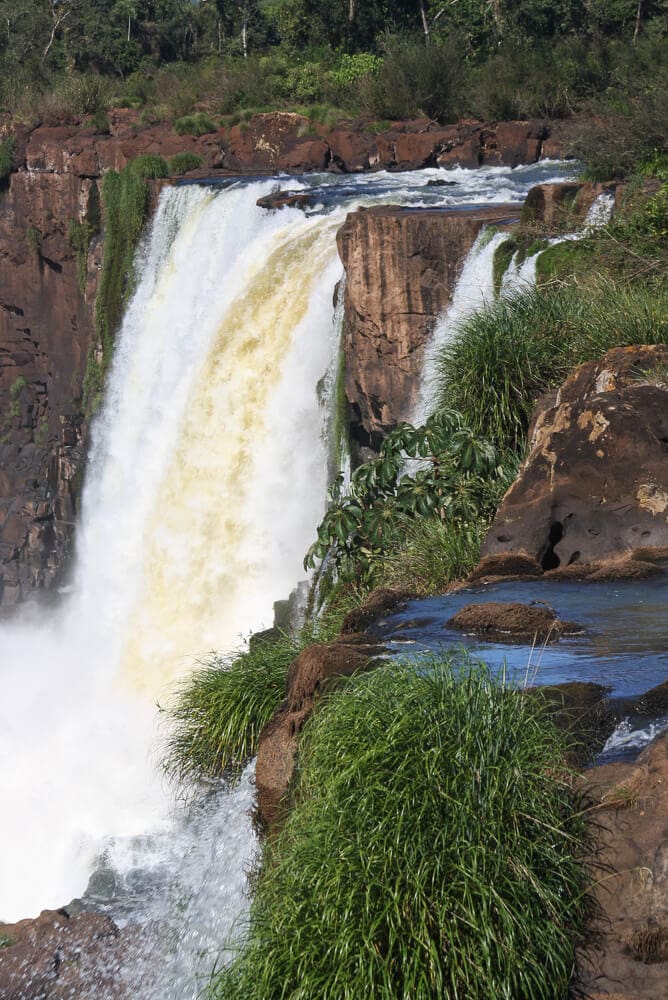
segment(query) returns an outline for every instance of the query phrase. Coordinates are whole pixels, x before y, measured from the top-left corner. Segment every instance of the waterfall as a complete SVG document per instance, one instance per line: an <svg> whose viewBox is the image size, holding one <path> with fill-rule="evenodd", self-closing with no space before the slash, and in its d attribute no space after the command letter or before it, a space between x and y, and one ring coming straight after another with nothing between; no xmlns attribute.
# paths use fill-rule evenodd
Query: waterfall
<svg viewBox="0 0 668 1000"><path fill-rule="evenodd" d="M1 628L3 699L0 709L0 749L6 762L0 781L2 801L13 803L2 826L0 919L13 920L64 902L82 891L98 854L108 841L167 829L170 798L156 777L151 756L156 701L209 649L234 649L249 632L272 624L273 601L288 594L303 574L302 560L325 506L328 451L316 386L337 355L331 311L332 291L341 273L334 236L342 213L307 218L294 209L268 215L254 205L270 186L266 181L221 191L195 187L165 189L143 252L138 287L120 330L104 408L95 423L71 594L51 617L28 612Z"/></svg>
<svg viewBox="0 0 668 1000"><path fill-rule="evenodd" d="M63 904L84 892L91 872L115 882L117 898L107 907L115 918L140 919L149 928L130 969L118 971L138 999L196 998L198 977L207 976L227 935L247 908L243 876L258 846L247 814L253 799L252 766L236 789L207 796L189 811L178 806L156 770L156 706L209 650L233 651L248 633L272 624L273 601L287 596L303 575L302 562L323 512L332 456L347 461L341 420L332 416L339 402L342 294L332 317L332 293L342 274L334 237L347 212L361 204L445 205L522 199L533 182L563 179L561 167L456 171L457 187L428 187L422 175L384 174L290 182L321 187L312 214L289 208L267 214L254 203L274 189L274 180L237 183L224 189L193 185L165 189L137 259L137 286L118 334L102 411L93 423L72 578L60 605L50 610L25 607L0 626L0 751L3 761L0 786L4 812L0 833L0 921L14 921ZM502 236L481 237L466 261L441 338L451 336L449 324L492 296L492 255Z"/></svg>
<svg viewBox="0 0 668 1000"><path fill-rule="evenodd" d="M455 288L450 305L436 324L431 338L426 350L419 398L412 417L412 422L417 425L422 424L433 410L438 381L438 363L443 348L453 337L462 321L482 307L493 302L495 297L493 270L494 255L498 246L508 238L508 233L482 229L467 256Z"/></svg>

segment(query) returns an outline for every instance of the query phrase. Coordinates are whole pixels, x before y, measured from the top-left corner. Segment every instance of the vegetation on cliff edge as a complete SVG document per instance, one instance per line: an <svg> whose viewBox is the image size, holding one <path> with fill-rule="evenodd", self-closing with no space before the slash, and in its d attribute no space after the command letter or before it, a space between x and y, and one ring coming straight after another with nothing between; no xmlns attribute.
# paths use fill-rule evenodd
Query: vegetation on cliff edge
<svg viewBox="0 0 668 1000"><path fill-rule="evenodd" d="M350 679L320 703L301 736L295 805L279 833L266 845L263 866L256 880L246 943L231 965L214 976L210 995L218 1000L279 1000L288 996L328 1000L411 997L415 1000L566 998L576 945L585 913L585 829L563 761L564 741L550 720L522 693L494 680L482 665L435 660L419 666L391 664Z"/></svg>

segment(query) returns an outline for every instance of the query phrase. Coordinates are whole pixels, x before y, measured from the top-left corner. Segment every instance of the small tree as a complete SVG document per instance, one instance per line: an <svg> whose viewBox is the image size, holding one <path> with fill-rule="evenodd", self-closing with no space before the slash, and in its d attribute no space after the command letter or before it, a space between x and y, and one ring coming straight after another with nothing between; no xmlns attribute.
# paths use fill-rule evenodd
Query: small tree
<svg viewBox="0 0 668 1000"><path fill-rule="evenodd" d="M331 504L317 531L317 539L305 557L304 568L312 568L328 555L342 576L361 576L365 582L372 584L383 554L399 541L397 534L406 518L434 517L455 523L463 532L471 531L478 520L494 511L506 478L500 455L492 445L465 426L461 414L443 408L430 417L422 427L401 423L384 440L377 459L362 465L354 472L349 486L345 487L343 474L339 474L330 489Z"/></svg>

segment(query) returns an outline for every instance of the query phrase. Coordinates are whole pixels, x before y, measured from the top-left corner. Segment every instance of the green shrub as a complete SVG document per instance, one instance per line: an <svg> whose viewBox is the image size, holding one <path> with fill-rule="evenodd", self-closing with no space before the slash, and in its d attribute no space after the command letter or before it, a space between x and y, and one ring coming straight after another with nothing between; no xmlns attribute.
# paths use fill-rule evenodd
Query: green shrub
<svg viewBox="0 0 668 1000"><path fill-rule="evenodd" d="M167 162L162 156L151 154L142 154L131 160L125 169L130 176L143 180L156 179L167 177L169 172Z"/></svg>
<svg viewBox="0 0 668 1000"><path fill-rule="evenodd" d="M188 151L182 151L171 157L168 162L168 171L170 175L182 175L190 171L201 167L203 161L201 156Z"/></svg>
<svg viewBox="0 0 668 1000"><path fill-rule="evenodd" d="M527 292L510 299L503 299L465 320L452 340L443 348L439 363L440 401L457 409L473 432L483 435L501 449L522 450L534 405L541 394L551 387L559 385L576 365L599 357L612 347L650 343L668 343L668 289L618 285L608 279L582 285L552 286Z"/></svg>
<svg viewBox="0 0 668 1000"><path fill-rule="evenodd" d="M496 506L494 485L502 478L501 457L490 443L474 434L464 423L460 414L444 407L438 410L419 428L402 422L381 442L378 459L360 465L353 474L349 485L343 486L343 473L338 475L330 490L331 504L317 530L317 539L308 551L304 564L307 569L327 558L332 561L343 580L360 580L370 587L382 583L383 559L402 541L406 520L427 516L447 522L452 531L467 531L481 519L492 513Z"/></svg>
<svg viewBox="0 0 668 1000"><path fill-rule="evenodd" d="M13 166L13 162L16 152L16 142L13 136L9 136L0 141L0 191L6 185Z"/></svg>
<svg viewBox="0 0 668 1000"><path fill-rule="evenodd" d="M454 40L436 43L426 48L423 43L404 39L395 39L390 42L387 54L381 66L359 81L361 105L376 118L385 119L409 118L418 114L443 121L455 121L463 109L467 73L461 49Z"/></svg>
<svg viewBox="0 0 668 1000"><path fill-rule="evenodd" d="M32 225L28 225L26 232L26 241L32 253L41 261L42 247L42 233L38 228Z"/></svg>
<svg viewBox="0 0 668 1000"><path fill-rule="evenodd" d="M190 135L199 136L216 131L216 127L214 123L208 115L202 112L194 112L175 121L174 128L178 135Z"/></svg>
<svg viewBox="0 0 668 1000"><path fill-rule="evenodd" d="M494 681L483 666L421 661L420 665L391 664L347 680L319 706L301 735L295 804L282 830L268 843L251 910L247 942L231 965L215 976L209 991L218 1000L408 998L412 1000L566 998L586 909L585 826L563 765L564 739L533 700Z"/></svg>
<svg viewBox="0 0 668 1000"><path fill-rule="evenodd" d="M143 155L131 160L121 173L111 170L104 177L102 183L102 195L104 230L104 243L101 275L95 305L96 342L90 348L84 380L84 406L91 412L99 404L107 368L111 358L113 336L121 321L124 307L134 288L134 255L149 211L150 193L147 179L166 177L168 172L167 163L161 156Z"/></svg>

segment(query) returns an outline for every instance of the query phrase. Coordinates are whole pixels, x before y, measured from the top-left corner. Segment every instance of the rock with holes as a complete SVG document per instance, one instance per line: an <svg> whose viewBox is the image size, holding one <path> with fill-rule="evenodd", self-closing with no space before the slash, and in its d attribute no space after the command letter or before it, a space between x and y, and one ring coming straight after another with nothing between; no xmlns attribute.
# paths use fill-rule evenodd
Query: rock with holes
<svg viewBox="0 0 668 1000"><path fill-rule="evenodd" d="M498 575L523 564L533 571L591 578L645 575L657 570L653 563L668 556L668 346L641 346L611 350L599 361L578 366L559 389L539 403L530 429L528 455L515 482L507 493L483 545L476 577Z"/></svg>

